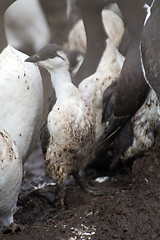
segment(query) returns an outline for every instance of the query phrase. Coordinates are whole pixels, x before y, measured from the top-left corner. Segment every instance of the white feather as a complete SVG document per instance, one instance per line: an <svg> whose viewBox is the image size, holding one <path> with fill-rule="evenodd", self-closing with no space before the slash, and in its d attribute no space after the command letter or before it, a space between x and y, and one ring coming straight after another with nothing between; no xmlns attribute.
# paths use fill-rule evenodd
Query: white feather
<svg viewBox="0 0 160 240"><path fill-rule="evenodd" d="M11 139L7 132L0 128L0 227L4 226L9 227L10 225L13 221L13 216L16 210L17 201L21 185L22 179L22 161L19 153L17 148L15 144Z"/></svg>
<svg viewBox="0 0 160 240"><path fill-rule="evenodd" d="M34 143L37 139L39 132L42 118L43 108L43 92L42 79L38 67L32 64L24 62L28 56L8 45L8 47L4 49L0 55L0 116L0 126L4 128L11 136L11 137L16 143L22 158L25 160L34 145Z"/></svg>
<svg viewBox="0 0 160 240"><path fill-rule="evenodd" d="M51 36L49 27L45 16L38 0L18 0L8 8L5 14L6 32L7 39L9 43L17 49L22 49L22 48L27 46L32 47L37 52L40 48L49 43Z"/></svg>

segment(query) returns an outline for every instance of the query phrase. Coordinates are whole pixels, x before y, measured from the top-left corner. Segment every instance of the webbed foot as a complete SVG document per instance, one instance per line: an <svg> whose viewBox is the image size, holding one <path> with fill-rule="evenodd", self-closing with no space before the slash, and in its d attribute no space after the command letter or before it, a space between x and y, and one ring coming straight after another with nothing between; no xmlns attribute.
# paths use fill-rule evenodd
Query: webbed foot
<svg viewBox="0 0 160 240"><path fill-rule="evenodd" d="M91 194L95 196L100 196L108 194L108 188L107 190L104 186L103 188L102 185L103 184L97 183L94 181L88 181L84 178L80 176L78 172L74 172L73 175L74 177L77 182L85 192Z"/></svg>
<svg viewBox="0 0 160 240"><path fill-rule="evenodd" d="M24 226L19 225L13 222L12 222L10 226L8 227L2 227L2 230L1 230L3 234L13 233L17 233L22 231L24 228Z"/></svg>

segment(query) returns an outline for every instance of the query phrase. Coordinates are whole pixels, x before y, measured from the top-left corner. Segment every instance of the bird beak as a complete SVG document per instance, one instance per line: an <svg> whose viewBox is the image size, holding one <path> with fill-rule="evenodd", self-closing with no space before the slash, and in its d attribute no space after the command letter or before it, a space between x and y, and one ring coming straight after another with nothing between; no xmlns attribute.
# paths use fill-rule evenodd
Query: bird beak
<svg viewBox="0 0 160 240"><path fill-rule="evenodd" d="M25 62L29 62L36 63L40 61L41 61L41 59L39 55L37 54L34 55L29 57L25 60Z"/></svg>

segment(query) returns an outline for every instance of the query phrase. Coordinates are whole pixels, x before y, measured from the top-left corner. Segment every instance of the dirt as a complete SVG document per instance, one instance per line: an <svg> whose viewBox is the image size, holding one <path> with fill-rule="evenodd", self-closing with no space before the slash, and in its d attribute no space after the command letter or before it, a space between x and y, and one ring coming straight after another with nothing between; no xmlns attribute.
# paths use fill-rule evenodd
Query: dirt
<svg viewBox="0 0 160 240"><path fill-rule="evenodd" d="M122 169L113 173L104 183L99 185L105 188L106 194L102 196L94 196L83 191L71 177L67 183L67 187L65 197L65 208L61 209L57 195L56 188L53 181L46 176L44 164L43 155L39 144L26 163L24 167L24 177L21 191L18 202L19 209L14 216L15 222L25 227L21 232L13 234L0 234L0 239L5 240L37 240L41 239L70 240L113 240L127 240L134 239L139 240L160 239L160 136L158 136L154 147L143 155L136 158L130 168ZM48 18L53 34L53 41L62 44L65 39L67 31L67 25L62 16L64 12L64 1L59 1L60 5L56 4L51 7L51 1L45 0L45 12L48 8ZM45 103L44 120L48 111L49 100L52 94L49 83L49 75L44 71L42 73L44 81L45 95ZM36 190L31 194L32 190L37 188L45 182L47 187L43 190ZM52 7L56 14L52 14ZM43 197L39 195L39 193L43 194ZM60 26L62 30L58 30Z"/></svg>
<svg viewBox="0 0 160 240"><path fill-rule="evenodd" d="M118 173L107 180L103 184L106 188L106 194L103 196L94 196L83 191L71 178L68 183L65 198L65 209L60 209L55 186L51 186L46 193L50 201L40 197L35 193L32 195L22 192L18 203L19 209L15 215L15 221L25 227L22 232L14 234L2 235L0 239L9 240L50 239L54 239L58 240L63 239L67 240L82 239L105 240L110 239L123 240L136 239L141 240L156 239L160 239L160 160L160 137L158 137L155 145L152 150L148 152L143 156L136 158L132 167L132 171L125 173ZM28 177L27 180L24 179L23 185L31 186ZM41 179L44 183L44 176L41 170ZM34 178L32 184L36 185L36 179ZM40 182L40 178L38 178L38 183Z"/></svg>

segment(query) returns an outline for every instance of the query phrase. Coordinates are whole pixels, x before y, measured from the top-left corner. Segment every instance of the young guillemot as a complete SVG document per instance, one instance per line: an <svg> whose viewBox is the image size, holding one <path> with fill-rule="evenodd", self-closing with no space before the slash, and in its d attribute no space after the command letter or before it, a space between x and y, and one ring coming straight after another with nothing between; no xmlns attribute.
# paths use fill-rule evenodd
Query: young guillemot
<svg viewBox="0 0 160 240"><path fill-rule="evenodd" d="M9 1L4 0L2 6L4 7L0 9L0 17L2 29L1 30L1 37L0 52L3 48L3 50L0 55L0 74L1 78L0 85L0 126L8 132L13 140L15 141L21 155L24 162L36 143L41 125L42 116L43 112L43 91L42 80L40 72L37 66L26 63L25 60L28 56L12 47L11 45L7 45L4 29L4 15L5 11L9 5Z"/></svg>
<svg viewBox="0 0 160 240"><path fill-rule="evenodd" d="M94 69L95 73L90 76L86 78L79 84L79 88L82 94L87 100L92 102L95 111L96 119L96 139L100 136L104 130L104 126L101 124L102 108L102 98L104 90L117 78L118 78L123 64L124 58L119 52L111 40L108 36L104 28L102 16L102 11L105 5L105 0L100 1L98 0L94 0L94 2L88 0L86 1L81 1L78 5L81 10L87 5L87 8L83 14L82 18L84 22L85 29L87 41L87 48L86 52L91 52L95 55L94 59L96 62L97 66L95 70ZM88 68L92 67L92 56L86 55L84 61L87 62ZM96 25L90 29L90 18L87 18L87 15L91 16L96 18ZM93 37L94 35L97 36L97 35L102 36L101 41L101 46L97 42L97 38ZM97 58L95 50L97 46L98 45L99 54ZM81 66L81 71L85 70L85 66L83 69L83 62Z"/></svg>
<svg viewBox="0 0 160 240"><path fill-rule="evenodd" d="M18 230L18 225L13 222L13 216L16 210L16 208L18 197L20 190L22 179L22 160L20 156L19 152L15 144L11 139L9 135L6 131L1 128L0 129L0 231L11 231L13 232Z"/></svg>
<svg viewBox="0 0 160 240"><path fill-rule="evenodd" d="M138 141L140 138L141 144L137 144L138 148L133 151L133 153L143 150L147 150L154 144L154 131L158 126L157 99L153 92L148 95L150 89L146 83L141 69L139 47L140 38L146 13L143 2L138 0L133 2L134 1L125 0L127 1L116 1L124 17L125 24L128 24L128 28L132 34L132 41L130 41L130 45L127 52L125 61L119 78L116 83L105 91L104 96L103 120L107 125L103 134L97 142L97 158L103 155L112 147L114 152L111 167L113 168L121 157L123 156L130 147L135 145L134 140ZM156 112L155 119L150 118L152 111ZM151 139L151 144L147 143L150 139L147 135L150 130ZM146 145L146 149L145 147L141 149L142 144ZM146 131L142 131L145 125Z"/></svg>
<svg viewBox="0 0 160 240"><path fill-rule="evenodd" d="M61 204L64 205L64 197L65 183L69 175L77 176L77 173L85 167L89 161L93 151L95 140L95 120L93 108L83 97L79 90L71 81L69 70L69 62L67 56L59 46L55 44L50 44L41 49L38 53L30 57L25 61L35 63L47 69L51 76L51 81L56 94L56 102L49 114L45 131L42 135L42 148L45 155L45 160L48 173L50 174L60 188L59 194Z"/></svg>

